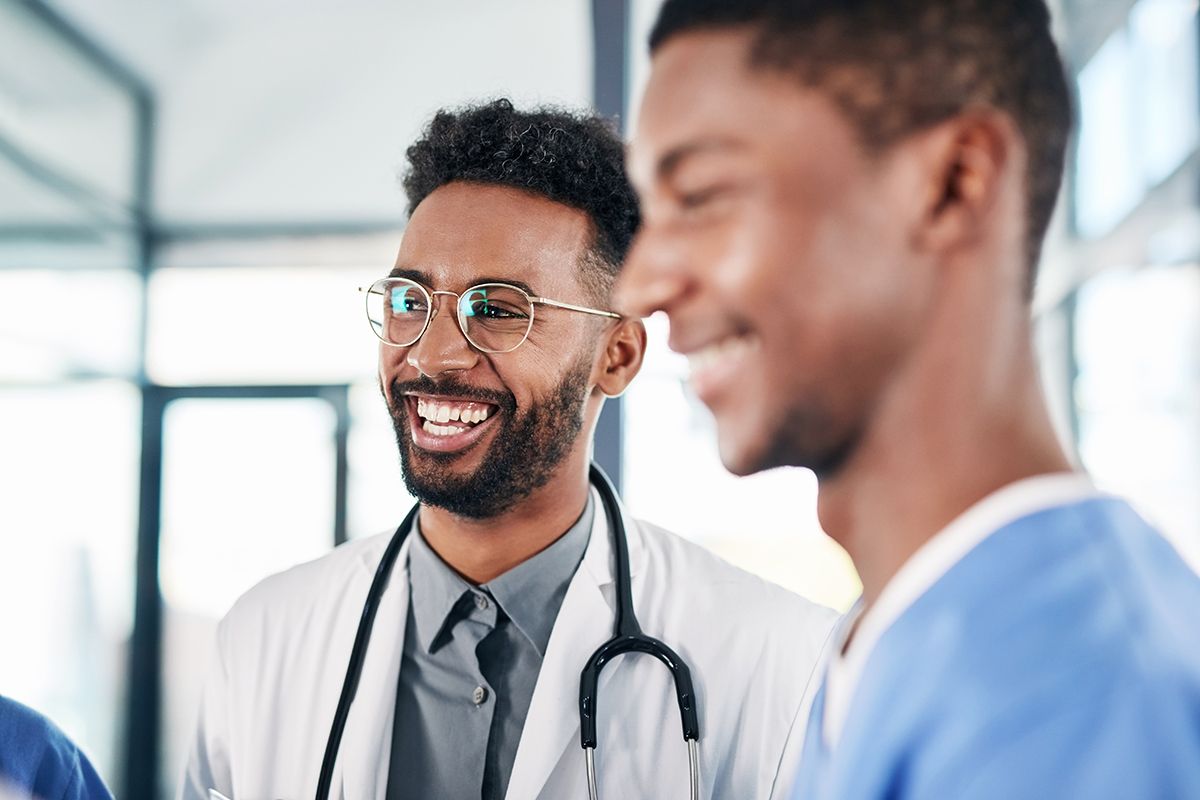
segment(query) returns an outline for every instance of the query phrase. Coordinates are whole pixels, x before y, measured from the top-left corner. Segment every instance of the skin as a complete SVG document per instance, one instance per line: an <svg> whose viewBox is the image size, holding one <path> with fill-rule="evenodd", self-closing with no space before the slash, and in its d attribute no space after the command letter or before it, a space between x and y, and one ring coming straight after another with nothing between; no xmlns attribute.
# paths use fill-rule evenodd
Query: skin
<svg viewBox="0 0 1200 800"><path fill-rule="evenodd" d="M421 506L419 529L432 548L449 565L473 583L485 583L548 547L578 520L586 505L591 440L604 397L620 395L641 367L646 341L644 328L638 320L610 320L538 305L529 338L513 352L492 355L472 348L454 320L453 303L439 297L438 310L422 338L408 348L379 345L379 378L390 404L392 381L411 381L421 376L514 395L518 415L555 387L582 356L590 360L582 431L547 483L502 515L483 520L463 518L436 507ZM578 265L593 240L593 227L585 212L511 188L454 181L436 190L420 203L410 219L396 261L396 271L420 271L427 289L460 292L487 279L525 282L534 294L594 308L581 282ZM478 441L438 467L465 474L472 473L484 461L501 425L495 425ZM408 456L419 466L426 454L414 444Z"/></svg>
<svg viewBox="0 0 1200 800"><path fill-rule="evenodd" d="M696 391L716 416L722 461L734 473L747 474L778 465L810 466L820 477L818 514L825 530L849 552L862 578L868 605L914 551L967 508L997 489L1024 477L1072 469L1052 428L1040 390L1025 285L1025 145L1007 116L981 108L905 138L882 153L869 154L858 144L852 124L826 97L785 74L748 66L752 31L728 29L678 35L657 50L630 155L630 173L642 201L643 225L616 288L617 307L633 316L665 311L671 319L671 347L692 355L733 335L738 344L692 375Z"/></svg>

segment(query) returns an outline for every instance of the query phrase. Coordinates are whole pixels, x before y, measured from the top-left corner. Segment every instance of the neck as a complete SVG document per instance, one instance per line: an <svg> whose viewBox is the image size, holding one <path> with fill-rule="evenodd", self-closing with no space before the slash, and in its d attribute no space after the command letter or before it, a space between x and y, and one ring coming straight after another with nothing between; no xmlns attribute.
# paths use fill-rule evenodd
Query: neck
<svg viewBox="0 0 1200 800"><path fill-rule="evenodd" d="M488 519L474 519L457 516L443 509L423 505L420 512L420 529L423 537L444 562L472 583L483 584L508 571L550 546L577 521L585 509L589 490L587 451L568 456L549 482L506 512Z"/></svg>
<svg viewBox="0 0 1200 800"><path fill-rule="evenodd" d="M968 508L991 493L1021 478L1072 469L1051 424L1043 399L1033 347L1028 309L1016 297L1008 307L995 303L996 292L1014 290L1009 286L988 286L973 295L979 302L947 302L932 318L908 361L899 368L851 457L836 475L822 480L818 512L825 530L848 551L861 577L868 606L915 551Z"/></svg>

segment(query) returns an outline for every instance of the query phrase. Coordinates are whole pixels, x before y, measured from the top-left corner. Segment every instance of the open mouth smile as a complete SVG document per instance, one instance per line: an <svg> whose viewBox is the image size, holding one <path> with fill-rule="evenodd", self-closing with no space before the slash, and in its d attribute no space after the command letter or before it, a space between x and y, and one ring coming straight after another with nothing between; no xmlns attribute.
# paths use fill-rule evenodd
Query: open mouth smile
<svg viewBox="0 0 1200 800"><path fill-rule="evenodd" d="M477 443L495 423L502 411L498 406L486 401L413 394L406 394L405 399L413 441L416 446L424 450L446 453L462 451Z"/></svg>
<svg viewBox="0 0 1200 800"><path fill-rule="evenodd" d="M717 393L724 385L736 383L744 366L744 361L758 352L760 343L757 337L747 334L732 334L724 337L687 354L690 370L690 381L698 396L704 399Z"/></svg>

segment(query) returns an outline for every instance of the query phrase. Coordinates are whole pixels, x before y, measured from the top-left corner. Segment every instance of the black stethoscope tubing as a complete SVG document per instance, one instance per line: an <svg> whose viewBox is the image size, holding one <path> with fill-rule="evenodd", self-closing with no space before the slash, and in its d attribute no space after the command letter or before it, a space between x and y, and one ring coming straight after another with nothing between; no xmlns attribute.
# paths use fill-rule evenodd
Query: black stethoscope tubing
<svg viewBox="0 0 1200 800"><path fill-rule="evenodd" d="M590 468L590 481L598 490L611 528L616 570L616 607L613 637L600 646L590 657L581 673L579 708L582 746L585 750L589 796L597 798L594 758L596 743L597 686L601 671L616 656L633 652L650 654L659 659L673 674L684 737L689 746L691 797L698 798L698 759L696 745L700 735L696 700L690 670L685 662L666 644L642 632L633 607L627 538L623 516L615 490L607 476L593 463ZM416 504L393 534L378 565L363 608L326 747L317 786L316 800L328 800L333 771L351 706L359 684L375 617L403 542L419 510Z"/></svg>

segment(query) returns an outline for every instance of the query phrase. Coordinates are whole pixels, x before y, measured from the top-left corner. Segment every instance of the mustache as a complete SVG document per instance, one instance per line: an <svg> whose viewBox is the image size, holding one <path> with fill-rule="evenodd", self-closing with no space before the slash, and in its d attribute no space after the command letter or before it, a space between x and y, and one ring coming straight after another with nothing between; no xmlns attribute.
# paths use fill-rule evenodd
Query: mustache
<svg viewBox="0 0 1200 800"><path fill-rule="evenodd" d="M516 407L515 397L509 392L474 387L455 378L449 378L434 380L426 375L416 379L407 381L393 380L390 385L391 396L398 401L404 394L412 393L438 395L448 397L458 397L469 400L483 400L499 407L503 410L510 412L514 411Z"/></svg>

